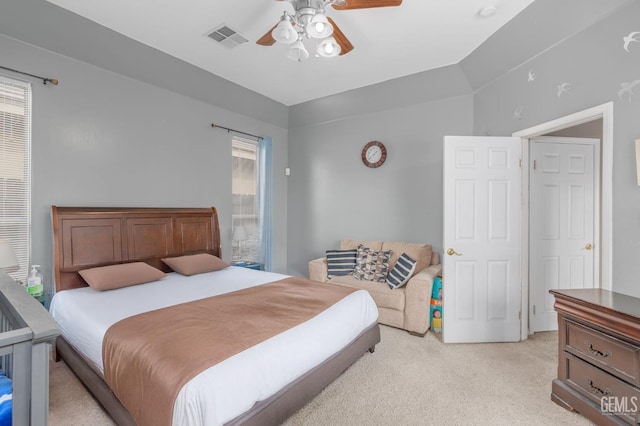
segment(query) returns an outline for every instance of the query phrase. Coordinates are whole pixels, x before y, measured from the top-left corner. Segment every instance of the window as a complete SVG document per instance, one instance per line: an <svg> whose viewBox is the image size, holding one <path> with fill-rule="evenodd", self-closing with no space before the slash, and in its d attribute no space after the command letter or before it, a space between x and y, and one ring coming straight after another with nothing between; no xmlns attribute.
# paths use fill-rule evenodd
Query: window
<svg viewBox="0 0 640 426"><path fill-rule="evenodd" d="M9 271L9 275L16 280L25 281L29 267L30 243L30 181L31 127L31 88L29 84L13 80L6 77L0 76L0 239L9 240L20 263L18 271Z"/></svg>
<svg viewBox="0 0 640 426"><path fill-rule="evenodd" d="M261 254L259 190L259 173L258 142L238 137L233 137L232 146L232 240L233 251L232 262L242 261L262 263Z"/></svg>
<svg viewBox="0 0 640 426"><path fill-rule="evenodd" d="M232 138L232 197L233 201L232 214L232 239L233 245L232 262L242 261L256 263L250 267L272 271L272 157L271 138L267 137L261 138L257 141L237 137Z"/></svg>

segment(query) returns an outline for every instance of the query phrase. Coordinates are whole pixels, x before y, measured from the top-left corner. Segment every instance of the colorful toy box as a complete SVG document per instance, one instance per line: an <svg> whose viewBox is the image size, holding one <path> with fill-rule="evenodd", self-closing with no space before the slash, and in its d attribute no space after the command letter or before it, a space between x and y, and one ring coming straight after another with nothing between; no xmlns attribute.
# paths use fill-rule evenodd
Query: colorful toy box
<svg viewBox="0 0 640 426"><path fill-rule="evenodd" d="M440 333L442 330L443 315L442 294L442 278L443 277L439 276L434 279L432 290L432 294L430 306L430 315L431 327L432 331Z"/></svg>

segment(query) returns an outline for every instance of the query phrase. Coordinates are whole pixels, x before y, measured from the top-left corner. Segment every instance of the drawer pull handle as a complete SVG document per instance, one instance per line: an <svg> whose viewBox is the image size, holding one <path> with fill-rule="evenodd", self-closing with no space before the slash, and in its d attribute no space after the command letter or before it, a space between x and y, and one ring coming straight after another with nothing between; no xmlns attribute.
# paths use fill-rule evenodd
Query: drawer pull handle
<svg viewBox="0 0 640 426"><path fill-rule="evenodd" d="M595 350L593 346L590 342L586 341L585 340L585 345L587 348L591 353L591 354L595 356L608 357L612 355L612 352L608 351L602 352L596 349Z"/></svg>
<svg viewBox="0 0 640 426"><path fill-rule="evenodd" d="M604 396L611 394L611 390L607 389L603 390L596 386L594 386L593 381L589 379L586 379L586 380L590 387L592 392L595 394L599 395Z"/></svg>

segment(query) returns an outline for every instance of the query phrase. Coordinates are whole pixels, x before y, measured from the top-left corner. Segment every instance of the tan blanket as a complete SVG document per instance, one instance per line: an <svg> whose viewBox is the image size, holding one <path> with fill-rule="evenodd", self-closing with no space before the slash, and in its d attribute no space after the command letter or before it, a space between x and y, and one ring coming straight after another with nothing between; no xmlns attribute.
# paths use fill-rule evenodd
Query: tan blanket
<svg viewBox="0 0 640 426"><path fill-rule="evenodd" d="M225 359L310 319L354 291L355 289L307 280L302 278L291 277L276 282L145 313L125 319L113 325L108 329L103 342L104 377L108 384L139 425L171 425L174 402L181 388L191 379L206 369Z"/></svg>

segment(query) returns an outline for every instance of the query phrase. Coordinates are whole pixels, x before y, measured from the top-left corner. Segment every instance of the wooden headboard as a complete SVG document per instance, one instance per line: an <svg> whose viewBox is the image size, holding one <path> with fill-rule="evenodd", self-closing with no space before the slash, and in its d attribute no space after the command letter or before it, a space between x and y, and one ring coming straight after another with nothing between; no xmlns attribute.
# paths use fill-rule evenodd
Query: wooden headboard
<svg viewBox="0 0 640 426"><path fill-rule="evenodd" d="M170 268L161 261L162 258L207 252L221 258L220 231L216 208L103 208L64 207L52 206L52 217L54 252L54 267L56 291L88 286L77 272L87 268L138 261L142 261L166 272L171 272Z"/></svg>

